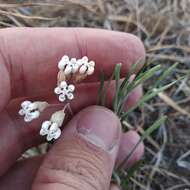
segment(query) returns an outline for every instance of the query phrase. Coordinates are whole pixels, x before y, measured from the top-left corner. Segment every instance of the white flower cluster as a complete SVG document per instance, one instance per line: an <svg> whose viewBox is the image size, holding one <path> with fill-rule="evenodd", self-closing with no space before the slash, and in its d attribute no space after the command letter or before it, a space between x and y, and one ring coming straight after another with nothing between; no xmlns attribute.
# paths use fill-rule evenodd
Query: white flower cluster
<svg viewBox="0 0 190 190"><path fill-rule="evenodd" d="M68 74L79 72L81 74L92 75L94 72L95 63L94 61L90 61L89 62L88 57L85 56L80 59L73 58L69 59L70 58L66 55L64 56L63 56L61 60L60 60L58 64L58 68L63 71L64 71L65 76L66 75L70 75Z"/></svg>
<svg viewBox="0 0 190 190"><path fill-rule="evenodd" d="M57 139L59 138L61 134L61 130L58 126L57 123L54 123L50 121L44 121L41 128L40 133L41 136L43 136L47 135L46 139L48 140L46 141L51 141L53 139Z"/></svg>
<svg viewBox="0 0 190 190"><path fill-rule="evenodd" d="M61 59L58 64L58 67L61 73L66 76L71 74L75 74L76 72L76 75L83 76L92 75L94 72L95 62L93 61L89 61L87 57L85 56L80 59L72 58L71 59L66 55L64 55ZM64 79L59 80L58 86L54 89L55 94L59 95L59 101L63 102L67 99L72 100L74 97L73 93L75 89L75 88L73 84L67 84L64 77Z"/></svg>
<svg viewBox="0 0 190 190"><path fill-rule="evenodd" d="M55 139L55 140L59 138L61 134L61 130L60 127L62 126L64 119L65 115L64 110L60 110L62 111L58 111L54 113L51 117L50 121L44 121L42 124L40 132L40 135L43 136L47 135L46 139L48 140L46 141L50 141L54 139Z"/></svg>
<svg viewBox="0 0 190 190"><path fill-rule="evenodd" d="M95 62L93 61L89 61L87 57L85 56L80 59L72 58L71 59L67 56L66 55L61 58L61 59L58 64L58 67L60 71L58 72L57 81L58 85L54 90L55 94L59 95L59 100L60 102L64 102L66 100L72 100L74 97L75 86L72 84L68 84L65 80L73 81L73 83L75 83L79 82L89 75L92 75L94 72ZM65 111L66 105L63 110L58 111L53 114L52 115L50 120L47 120L43 122L41 127L40 134L42 136L46 136L47 141L50 141L54 139L58 139L61 135L61 131L60 127L62 126L65 116L65 114L64 109ZM39 117L41 112L47 107L48 107L48 103L46 102L34 101L36 102L27 101L25 101L21 103L21 108L19 111L19 115L24 116L24 121L26 122L30 122L35 119Z"/></svg>
<svg viewBox="0 0 190 190"><path fill-rule="evenodd" d="M21 109L19 111L19 115L24 116L24 121L26 122L30 122L34 119L36 119L40 116L40 112L41 112L47 107L48 103L46 102L37 102L25 101L21 103Z"/></svg>
<svg viewBox="0 0 190 190"><path fill-rule="evenodd" d="M59 95L59 101L63 102L67 99L72 100L74 97L73 93L75 89L75 86L71 84L69 85L65 82L67 81L62 81L54 90L55 93Z"/></svg>

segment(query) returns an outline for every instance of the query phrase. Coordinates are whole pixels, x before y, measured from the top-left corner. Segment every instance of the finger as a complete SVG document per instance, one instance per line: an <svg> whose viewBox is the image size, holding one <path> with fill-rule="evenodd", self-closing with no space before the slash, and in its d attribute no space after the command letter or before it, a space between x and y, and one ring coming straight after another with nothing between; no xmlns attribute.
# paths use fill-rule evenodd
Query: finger
<svg viewBox="0 0 190 190"><path fill-rule="evenodd" d="M52 148L47 155L39 170L36 178L34 182L32 190L46 190L55 189L59 190L64 189L80 189L84 190L99 189L108 189L110 185L111 176L120 142L121 128L119 120L113 113L106 109L98 106L94 106L86 109L81 112L68 124L67 129L63 135ZM74 129L75 133L71 133Z"/></svg>
<svg viewBox="0 0 190 190"><path fill-rule="evenodd" d="M5 175L0 178L0 189L3 190L15 190L15 188L21 190L30 190L31 188L32 183L38 169L39 169L41 162L42 164L43 157L41 156L37 157L31 158L25 160L19 161L11 168L10 169Z"/></svg>
<svg viewBox="0 0 190 190"><path fill-rule="evenodd" d="M140 138L140 136L134 131L129 131L129 132L122 134L121 142L120 144L119 153L117 159L117 166L119 166L127 157L135 147L138 142L139 142ZM140 160L144 153L144 144L142 143L140 143L134 151L132 155L130 157L125 163L123 167L126 169L130 168L132 166L137 162Z"/></svg>
<svg viewBox="0 0 190 190"><path fill-rule="evenodd" d="M51 28L53 29L41 28L32 29L30 28L23 28L21 29L5 29L0 31L0 38L1 42L0 49L3 54L2 63L1 64L5 65L10 76L7 76L7 72L1 74L1 78L6 76L7 82L11 84L11 91L12 97L44 95L52 91L56 84L56 76L58 71L57 67L57 63L64 54L68 54L70 56L79 58L85 55L96 62L95 74L91 77L90 76L88 81L97 81L101 69L109 76L113 71L114 65L119 62L123 63L122 73L124 74L129 69L130 65L140 58L144 58L145 54L144 48L140 40L136 37L130 34L95 29L69 28ZM0 90L9 89L5 86L0 85L3 88ZM7 91L7 95L11 93Z"/></svg>
<svg viewBox="0 0 190 190"><path fill-rule="evenodd" d="M133 106L139 101L143 94L142 86L140 85L136 87L129 95L125 103L124 104L124 111L126 111Z"/></svg>
<svg viewBox="0 0 190 190"><path fill-rule="evenodd" d="M0 184L1 190L15 190L15 187L20 190L29 190L31 189L31 185L36 174L41 164L44 157L43 156L39 156L39 157L30 158L25 160L18 161L5 175L1 177L0 182ZM123 161L124 157L126 157L134 147L134 145L138 142L139 138L138 134L132 131L131 131L122 136L121 143L119 151L117 158L117 164L119 164ZM132 155L128 161L127 164L127 168L128 168L134 164L134 162L139 160L142 155L144 151L144 146L141 144ZM110 188L111 190L115 190L120 189L117 185L113 184L112 184ZM24 177L25 179L26 180L22 180ZM25 178L25 177L27 173L27 177Z"/></svg>

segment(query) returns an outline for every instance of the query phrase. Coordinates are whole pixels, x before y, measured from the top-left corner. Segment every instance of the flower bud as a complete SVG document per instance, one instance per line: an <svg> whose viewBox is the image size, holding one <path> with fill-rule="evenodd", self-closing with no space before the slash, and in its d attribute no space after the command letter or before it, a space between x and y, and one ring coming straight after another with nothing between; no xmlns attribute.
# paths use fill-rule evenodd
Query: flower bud
<svg viewBox="0 0 190 190"><path fill-rule="evenodd" d="M63 123L65 116L65 112L63 110L59 110L61 111L58 111L52 114L50 121L54 123L57 123L58 127L61 127Z"/></svg>

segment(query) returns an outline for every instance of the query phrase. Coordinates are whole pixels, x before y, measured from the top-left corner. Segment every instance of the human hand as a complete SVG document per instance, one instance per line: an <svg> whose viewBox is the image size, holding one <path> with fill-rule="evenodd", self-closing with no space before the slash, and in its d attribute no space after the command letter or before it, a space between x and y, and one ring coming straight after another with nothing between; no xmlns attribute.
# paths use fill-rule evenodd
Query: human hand
<svg viewBox="0 0 190 190"><path fill-rule="evenodd" d="M23 120L18 115L19 105L23 97L30 99L41 99L50 102L55 99L52 93L56 83L57 63L62 55L66 54L70 56L79 58L86 55L96 62L95 73L82 84L77 86L75 98L70 104L75 113L83 108L96 103L99 73L102 69L108 77L113 71L115 63L123 62L122 73L123 76L132 64L140 58L144 58L145 54L143 45L137 38L129 34L94 29L70 28L35 29L23 28L21 29L4 29L0 31L0 126L0 190L25 190L74 189L95 189L99 190L112 188L113 190L118 188L114 186L110 186L110 181L113 168L115 164L121 163L124 158L132 149L139 139L139 137L136 132L131 131L125 134L121 132L121 127L118 118L110 111L105 108L94 106L88 107L77 114L67 125L60 139L55 143L50 151L46 155L25 160L17 161L24 151L41 143L42 139L39 135L40 126L43 120L49 118L54 108L49 108L42 114L41 118L26 125ZM128 162L128 167L138 160L143 153L143 143L136 150ZM127 107L131 106L137 101L141 94L140 88L137 88L131 95L126 103ZM108 101L111 105L111 97Z"/></svg>

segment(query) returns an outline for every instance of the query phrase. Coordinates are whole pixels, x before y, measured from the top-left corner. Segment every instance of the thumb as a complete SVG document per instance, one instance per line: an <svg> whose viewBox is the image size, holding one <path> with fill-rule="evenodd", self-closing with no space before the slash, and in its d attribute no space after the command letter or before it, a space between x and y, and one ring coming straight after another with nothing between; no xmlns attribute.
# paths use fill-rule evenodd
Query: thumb
<svg viewBox="0 0 190 190"><path fill-rule="evenodd" d="M121 129L119 119L112 112L107 109L96 106L92 106L82 111L74 117L68 125L61 138L56 143L47 155L39 170L33 185L32 190L54 190L52 189L60 190L64 189L71 190L107 190L109 189L112 172L117 154L120 141Z"/></svg>

